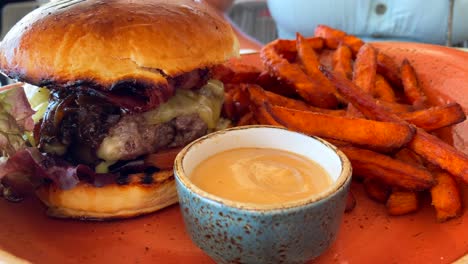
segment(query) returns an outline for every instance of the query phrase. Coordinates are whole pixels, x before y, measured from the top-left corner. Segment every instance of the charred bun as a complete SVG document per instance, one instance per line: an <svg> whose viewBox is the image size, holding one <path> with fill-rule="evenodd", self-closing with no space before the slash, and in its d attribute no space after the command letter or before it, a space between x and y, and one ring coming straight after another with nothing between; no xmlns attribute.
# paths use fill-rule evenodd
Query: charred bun
<svg viewBox="0 0 468 264"><path fill-rule="evenodd" d="M83 220L94 220L119 219L132 217L156 211L167 206L177 203L177 194L175 186L175 180L172 171L165 171L155 172L152 176L152 182L141 183L141 178L136 175L129 177L129 182L122 184L113 183L103 187L97 188L91 184L85 182L81 182L71 190L63 190L53 184L44 185L40 186L36 193L40 200L48 206L48 215L59 218L71 218Z"/></svg>
<svg viewBox="0 0 468 264"><path fill-rule="evenodd" d="M22 80L34 85L72 85L77 82L90 82L102 89L108 89L119 82L131 80L141 81L148 85L155 85L162 82L168 77L221 63L238 54L238 42L229 24L222 20L212 9L193 0L142 0L136 1L120 0L82 1L63 0L50 3L30 13L11 29L0 44L0 69L11 78Z"/></svg>

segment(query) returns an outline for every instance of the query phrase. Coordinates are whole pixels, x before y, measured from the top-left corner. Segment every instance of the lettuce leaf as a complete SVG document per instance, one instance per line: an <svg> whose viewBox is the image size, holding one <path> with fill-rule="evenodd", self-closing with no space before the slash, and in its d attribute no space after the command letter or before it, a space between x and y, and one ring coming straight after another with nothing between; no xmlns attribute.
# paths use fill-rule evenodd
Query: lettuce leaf
<svg viewBox="0 0 468 264"><path fill-rule="evenodd" d="M0 88L0 152L3 157L8 157L12 155L17 151L26 147L26 141L25 132L32 131L34 127L34 123L31 116L35 113L31 107L25 94L23 87L16 84L11 85Z"/></svg>

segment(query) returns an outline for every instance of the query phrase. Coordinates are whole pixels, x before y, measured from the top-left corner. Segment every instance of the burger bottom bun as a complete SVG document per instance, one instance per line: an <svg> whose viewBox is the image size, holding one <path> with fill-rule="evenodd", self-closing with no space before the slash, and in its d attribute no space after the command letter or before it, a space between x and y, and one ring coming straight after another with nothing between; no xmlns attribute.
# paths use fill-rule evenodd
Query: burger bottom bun
<svg viewBox="0 0 468 264"><path fill-rule="evenodd" d="M173 204L177 203L177 195L173 173L172 171L161 171L153 174L153 182L148 184L134 179L141 175L135 174L128 184L110 184L103 187L96 187L91 184L85 182L81 182L76 186L69 190L63 190L52 184L43 185L35 192L42 202L48 206L48 215L60 218L71 218L85 220L99 220L128 218L153 212Z"/></svg>

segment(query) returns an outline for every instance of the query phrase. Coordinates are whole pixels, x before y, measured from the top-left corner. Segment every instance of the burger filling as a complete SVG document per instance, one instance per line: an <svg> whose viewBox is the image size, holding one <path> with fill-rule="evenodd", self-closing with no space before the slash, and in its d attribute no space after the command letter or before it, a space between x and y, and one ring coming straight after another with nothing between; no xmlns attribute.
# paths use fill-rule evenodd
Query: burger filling
<svg viewBox="0 0 468 264"><path fill-rule="evenodd" d="M201 69L169 79L162 87L149 87L133 82L123 82L104 92L83 83L70 88L59 87L39 88L28 96L31 106L36 112L32 117L35 123L33 136L27 137L32 145L36 145L42 154L31 148L16 153L0 170L1 175L18 169L20 163L32 163L33 174L54 182L64 189L72 188L80 180L86 179L99 186L108 181L120 176L121 170L140 172L147 170L148 166L144 164L146 155L168 149L181 147L217 128L219 124L224 95L224 89L222 83L216 80L209 80L209 71Z"/></svg>

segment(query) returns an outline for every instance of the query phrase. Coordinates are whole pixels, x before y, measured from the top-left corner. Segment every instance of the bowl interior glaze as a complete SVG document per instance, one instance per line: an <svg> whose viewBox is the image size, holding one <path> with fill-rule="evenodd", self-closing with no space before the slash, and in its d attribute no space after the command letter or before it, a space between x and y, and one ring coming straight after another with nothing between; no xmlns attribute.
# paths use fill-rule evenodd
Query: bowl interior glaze
<svg viewBox="0 0 468 264"><path fill-rule="evenodd" d="M351 175L351 167L349 161L342 152L329 143L321 139L290 131L279 127L263 126L248 126L244 127L238 127L217 132L210 134L195 141L182 150L176 158L175 167L177 176L182 183L188 188L199 195L224 204L234 207L240 207L244 209L265 210L278 209L282 209L299 206L320 200L330 195L340 188ZM288 151L301 155L316 162L323 167L330 176L333 182L331 186L319 193L304 199L286 203L279 205L262 205L236 202L218 197L210 194L202 190L190 182L190 175L197 165L204 160L218 153L228 150L242 147L257 148L269 148Z"/></svg>

